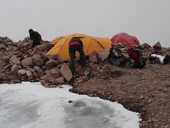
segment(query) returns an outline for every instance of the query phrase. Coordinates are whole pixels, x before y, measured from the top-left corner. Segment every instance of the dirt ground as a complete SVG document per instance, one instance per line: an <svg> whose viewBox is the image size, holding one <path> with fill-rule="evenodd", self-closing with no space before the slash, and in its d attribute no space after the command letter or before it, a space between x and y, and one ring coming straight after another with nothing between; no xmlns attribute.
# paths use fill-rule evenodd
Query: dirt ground
<svg viewBox="0 0 170 128"><path fill-rule="evenodd" d="M116 68L121 72L123 73L117 77L112 78L104 80L104 79L95 78L91 79L88 81L79 85L75 85L72 91L78 93L83 94L87 94L91 96L97 96L107 100L116 101L122 104L128 109L140 113L142 118L141 124L141 128L170 128L170 64L166 65L156 64L147 64L147 66L143 69ZM115 66L109 67L111 71L111 68L115 68Z"/></svg>

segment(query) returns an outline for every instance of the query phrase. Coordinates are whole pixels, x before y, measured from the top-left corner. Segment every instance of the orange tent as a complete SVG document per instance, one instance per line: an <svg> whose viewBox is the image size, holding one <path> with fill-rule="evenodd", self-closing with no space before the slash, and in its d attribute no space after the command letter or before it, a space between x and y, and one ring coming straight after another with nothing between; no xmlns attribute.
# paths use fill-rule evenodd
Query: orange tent
<svg viewBox="0 0 170 128"><path fill-rule="evenodd" d="M52 43L53 44L55 44L53 48L51 50L50 49L46 55L58 55L60 59L64 60L68 60L69 58L69 50L68 45L69 41L73 38L71 37L78 37L82 40L83 44L83 46L85 54L86 55L92 54L90 53L94 51L98 52L101 51L106 48L110 48L111 46L111 40L108 38L95 37L82 34L71 34L73 35L69 35L64 37L59 37L53 40ZM79 54L76 54L76 56L79 56Z"/></svg>

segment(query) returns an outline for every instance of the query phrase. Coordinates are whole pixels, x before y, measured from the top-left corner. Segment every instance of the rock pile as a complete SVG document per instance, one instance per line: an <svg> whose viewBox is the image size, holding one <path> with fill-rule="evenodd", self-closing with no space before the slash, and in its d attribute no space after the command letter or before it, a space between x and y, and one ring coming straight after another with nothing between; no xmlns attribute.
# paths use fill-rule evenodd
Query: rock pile
<svg viewBox="0 0 170 128"><path fill-rule="evenodd" d="M115 74L115 69L111 70L110 71L111 65L105 63L109 54L109 49L105 49L105 50L99 53L94 52L88 57L90 58L88 64L86 68L81 67L79 63L77 61L76 65L76 69L77 75L73 77L68 62L64 62L58 59L57 55L50 56L46 56L47 51L53 46L50 42L46 41L44 41L39 45L34 48L31 48L31 41L28 37L23 40L24 41L14 42L10 39L6 37L0 37L0 52L1 56L0 61L0 83L19 83L23 81L29 81L33 82L40 81L43 85L47 87L51 87L66 83L72 83L79 84L88 80L95 77L103 79L107 79L111 77L116 77Z"/></svg>
<svg viewBox="0 0 170 128"><path fill-rule="evenodd" d="M60 60L57 55L50 56L46 56L47 51L50 51L48 50L54 46L49 42L48 41L44 41L39 45L33 48L31 46L32 41L27 37L22 41L14 42L10 39L7 37L0 37L0 83L19 83L23 81L29 81L33 82L40 81L43 85L47 87L51 87L66 83L74 83L74 85L78 85L79 84L87 81L94 78L105 79L115 78L120 76L124 74L119 70L120 69L108 63L107 56L108 58L109 53L109 49L106 49L99 53L95 52L95 51L90 54L89 57L89 61L87 67L84 68L80 66L80 65L77 61L76 65L76 69L77 75L73 77L68 62L64 61L66 62ZM140 46L139 46L144 53L148 53L148 52L151 48L151 46L146 43ZM145 56L148 57L149 54Z"/></svg>
<svg viewBox="0 0 170 128"><path fill-rule="evenodd" d="M46 52L54 45L52 45L47 41L43 41L41 45L36 46L35 48L31 48L31 41L29 38L25 38L23 41L15 42L6 37L0 37L0 52L1 56L0 61L0 74L1 83L16 83L24 81L39 81L43 80L40 78L48 74L45 73L49 71L48 75L49 74L50 74L56 77L57 76L58 77L59 75L55 75L51 74L51 70L60 62L57 60L51 59L45 56Z"/></svg>

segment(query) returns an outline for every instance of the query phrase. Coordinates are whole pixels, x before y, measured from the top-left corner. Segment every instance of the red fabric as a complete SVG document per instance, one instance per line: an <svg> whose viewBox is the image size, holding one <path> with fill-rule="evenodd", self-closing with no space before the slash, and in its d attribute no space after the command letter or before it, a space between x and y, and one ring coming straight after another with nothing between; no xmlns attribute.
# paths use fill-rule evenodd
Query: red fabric
<svg viewBox="0 0 170 128"><path fill-rule="evenodd" d="M140 56L138 52L137 52L132 49L128 49L128 54L135 62L139 62L139 60Z"/></svg>
<svg viewBox="0 0 170 128"><path fill-rule="evenodd" d="M118 33L120 34L116 34L116 35L112 37L111 42L112 40L112 44L119 44L117 43L127 44L128 48L129 47L136 45L139 45L140 44L138 40L135 36L131 36L125 33Z"/></svg>
<svg viewBox="0 0 170 128"><path fill-rule="evenodd" d="M80 45L80 43L76 41L75 42L71 42L70 41L69 46L76 45Z"/></svg>

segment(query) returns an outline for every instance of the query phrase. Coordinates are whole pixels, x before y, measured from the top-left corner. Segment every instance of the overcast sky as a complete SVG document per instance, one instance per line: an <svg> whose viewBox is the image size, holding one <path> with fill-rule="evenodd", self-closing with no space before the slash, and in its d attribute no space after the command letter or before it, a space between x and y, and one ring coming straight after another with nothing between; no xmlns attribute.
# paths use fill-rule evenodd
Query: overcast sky
<svg viewBox="0 0 170 128"><path fill-rule="evenodd" d="M170 46L170 0L0 0L0 36L7 36L14 40L14 41L21 40L28 35L28 29L32 28L38 31L42 36L44 40L51 40L58 36L66 35L73 33L80 33L89 34L95 36L102 36L111 38L115 34L121 32L126 32L135 36L142 42L147 42L151 44L155 43L156 41L160 41L164 45Z"/></svg>

